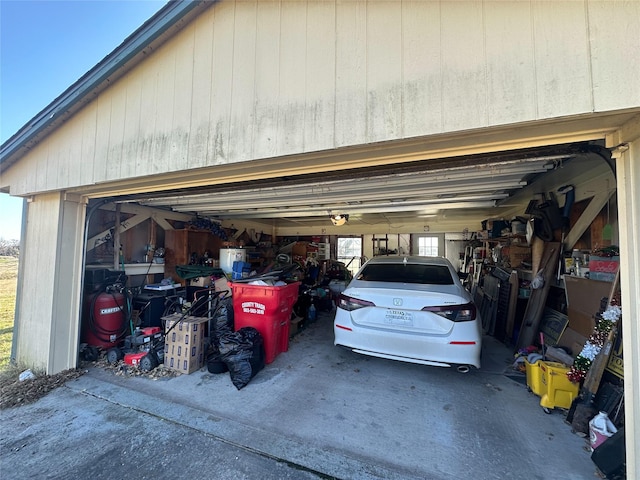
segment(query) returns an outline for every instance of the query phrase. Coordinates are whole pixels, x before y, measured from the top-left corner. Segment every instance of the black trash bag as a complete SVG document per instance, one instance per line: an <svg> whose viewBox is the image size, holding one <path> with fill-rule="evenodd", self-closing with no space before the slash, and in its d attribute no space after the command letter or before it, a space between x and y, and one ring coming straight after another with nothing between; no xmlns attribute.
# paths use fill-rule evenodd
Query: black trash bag
<svg viewBox="0 0 640 480"><path fill-rule="evenodd" d="M207 368L209 373L216 374L224 373L228 371L228 368L223 360L218 347L213 343L209 348L207 356Z"/></svg>
<svg viewBox="0 0 640 480"><path fill-rule="evenodd" d="M245 337L249 340L252 345L252 354L250 358L250 362L252 367L253 375L257 374L261 370L265 367L265 361L266 357L264 345L264 339L258 330L252 327L244 327L240 329Z"/></svg>
<svg viewBox="0 0 640 480"><path fill-rule="evenodd" d="M261 335L254 327L244 327L236 332L226 333L220 338L219 347L221 358L228 368L233 385L239 390L248 384L251 379L263 368L265 364L264 343Z"/></svg>
<svg viewBox="0 0 640 480"><path fill-rule="evenodd" d="M234 325L234 320L232 298L225 298L220 301L220 304L215 313L213 328L213 343L219 343L219 339L226 334L233 333Z"/></svg>

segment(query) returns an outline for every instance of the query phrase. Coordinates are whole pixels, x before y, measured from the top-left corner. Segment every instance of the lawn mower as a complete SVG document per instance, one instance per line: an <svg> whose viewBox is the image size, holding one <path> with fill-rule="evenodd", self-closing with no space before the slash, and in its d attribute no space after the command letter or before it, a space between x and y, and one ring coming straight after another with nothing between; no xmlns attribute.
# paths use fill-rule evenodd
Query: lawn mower
<svg viewBox="0 0 640 480"><path fill-rule="evenodd" d="M108 350L106 354L107 361L111 364L115 364L121 360L130 365L137 366L144 372L150 371L164 362L164 335L160 327L146 327L144 328L136 328L134 333L125 337L123 347L113 347Z"/></svg>

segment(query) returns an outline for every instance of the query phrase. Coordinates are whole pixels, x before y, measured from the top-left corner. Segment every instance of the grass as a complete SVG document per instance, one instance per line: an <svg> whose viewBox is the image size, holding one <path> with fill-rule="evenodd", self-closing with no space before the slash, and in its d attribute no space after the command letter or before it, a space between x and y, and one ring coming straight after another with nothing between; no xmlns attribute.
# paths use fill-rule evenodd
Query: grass
<svg viewBox="0 0 640 480"><path fill-rule="evenodd" d="M11 352L13 333L16 292L18 271L18 258L12 257L0 256L0 371L5 371L9 369L9 364Z"/></svg>

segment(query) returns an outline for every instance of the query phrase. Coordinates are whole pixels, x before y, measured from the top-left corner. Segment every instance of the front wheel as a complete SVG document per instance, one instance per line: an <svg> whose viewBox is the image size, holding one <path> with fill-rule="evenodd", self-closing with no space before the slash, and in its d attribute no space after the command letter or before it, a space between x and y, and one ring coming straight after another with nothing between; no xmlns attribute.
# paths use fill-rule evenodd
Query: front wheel
<svg viewBox="0 0 640 480"><path fill-rule="evenodd" d="M152 370L158 366L158 360L155 352L151 352L141 358L140 363L140 367L142 371L148 372Z"/></svg>

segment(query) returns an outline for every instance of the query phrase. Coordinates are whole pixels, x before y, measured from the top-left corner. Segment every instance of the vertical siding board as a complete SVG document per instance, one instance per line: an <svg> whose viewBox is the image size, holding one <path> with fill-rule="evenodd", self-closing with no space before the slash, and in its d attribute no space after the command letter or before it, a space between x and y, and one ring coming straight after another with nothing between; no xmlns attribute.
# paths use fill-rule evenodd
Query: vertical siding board
<svg viewBox="0 0 640 480"><path fill-rule="evenodd" d="M107 177L107 172L108 154L110 131L111 117L111 95L100 95L97 100L97 114L96 133L95 146L94 169L94 181L99 182L106 181Z"/></svg>
<svg viewBox="0 0 640 480"><path fill-rule="evenodd" d="M528 2L513 2L489 1L484 3L485 34L488 89L488 117L490 125L525 121L536 117L534 52L531 31L531 10Z"/></svg>
<svg viewBox="0 0 640 480"><path fill-rule="evenodd" d="M92 184L95 180L94 174L95 160L96 137L97 123L97 101L93 100L84 110L79 113L78 121L82 124L82 144L80 157L78 158L80 175L79 185L83 185Z"/></svg>
<svg viewBox="0 0 640 480"><path fill-rule="evenodd" d="M143 87L141 75L130 75L133 77L126 82L124 128L121 176L126 177L132 177L138 174L136 167L137 161L140 154L140 132L142 91Z"/></svg>
<svg viewBox="0 0 640 480"><path fill-rule="evenodd" d="M66 173L63 173L61 168L58 177L58 184L60 188L64 188L67 186L77 186L81 184L81 169L79 164L82 156L82 149L83 127L82 123L77 121L72 121L73 130L72 137L68 143L68 153L64 157L63 163L66 164Z"/></svg>
<svg viewBox="0 0 640 480"><path fill-rule="evenodd" d="M440 6L438 2L424 2L420 0L403 2L402 24L403 40L403 69L402 73L403 81L403 136L407 137L442 132L442 83L440 45L441 30L440 17Z"/></svg>
<svg viewBox="0 0 640 480"><path fill-rule="evenodd" d="M280 31L277 35L280 39L279 80L277 113L278 117L278 129L275 155L285 155L305 150L304 140L306 131L305 118L306 77L307 21L307 12L308 2L282 2L281 11Z"/></svg>
<svg viewBox="0 0 640 480"><path fill-rule="evenodd" d="M565 1L553 1L553 8L549 8L549 2L533 2L537 82L538 118L550 118L565 115L589 112L593 110L588 51L588 41L585 29L585 2Z"/></svg>
<svg viewBox="0 0 640 480"><path fill-rule="evenodd" d="M482 22L482 3L473 1L460 1L441 3L442 27L441 53L443 60L443 131L451 131L486 126L487 122L486 74L485 69L484 34Z"/></svg>
<svg viewBox="0 0 640 480"><path fill-rule="evenodd" d="M140 117L138 149L138 157L136 158L135 169L136 175L141 176L147 175L153 172L153 166L156 160L153 156L154 137L156 133L157 110L158 106L156 101L157 97L157 88L159 74L157 65L152 56L147 63L142 65L140 75L142 79L142 87L140 93Z"/></svg>
<svg viewBox="0 0 640 480"><path fill-rule="evenodd" d="M366 80L366 16L367 4L363 2L338 2L336 9L336 94L335 117L335 147L364 143L367 141L366 134L367 129L366 122L367 91Z"/></svg>
<svg viewBox="0 0 640 480"><path fill-rule="evenodd" d="M116 180L122 178L120 174L124 160L123 153L123 146L125 130L126 100L126 86L122 83L117 83L112 87L113 93L111 100L111 118L109 142L106 175L107 173L107 180Z"/></svg>
<svg viewBox="0 0 640 480"><path fill-rule="evenodd" d="M335 115L336 81L336 5L334 1L318 2L310 0L307 4L306 29L307 33L305 63L299 66L305 70L305 110L303 126L304 140L304 151L315 151L335 147Z"/></svg>
<svg viewBox="0 0 640 480"><path fill-rule="evenodd" d="M210 127L212 84L212 54L213 48L214 8L210 8L203 13L201 17L195 22L193 77L193 87L191 101L191 125L189 136L188 164L190 168L202 167L207 165L207 149Z"/></svg>
<svg viewBox="0 0 640 480"><path fill-rule="evenodd" d="M279 96L280 64L280 1L262 1L257 3L257 13L255 51L255 114L252 158L262 158L275 156L277 151L278 121L278 106L282 100Z"/></svg>
<svg viewBox="0 0 640 480"><path fill-rule="evenodd" d="M57 181L57 164L59 160L60 153L60 149L62 145L62 141L60 137L56 137L44 147L46 155L40 158L38 163L37 182L37 191L45 191L50 189L54 179Z"/></svg>
<svg viewBox="0 0 640 480"><path fill-rule="evenodd" d="M615 2L615 9L609 2L595 1L588 1L589 33L590 37L592 73L593 79L594 111L603 111L629 107L630 102L635 105L640 105L640 36L637 19L640 19L640 1ZM635 51L637 55L629 55L628 51Z"/></svg>
<svg viewBox="0 0 640 480"><path fill-rule="evenodd" d="M173 120L171 134L169 165L169 171L177 171L189 168L188 160L189 140L191 125L191 101L193 97L193 72L195 59L194 54L194 29L185 29L179 33L174 46L176 52L174 72L175 76Z"/></svg>
<svg viewBox="0 0 640 480"><path fill-rule="evenodd" d="M44 144L39 144L38 152L39 154L35 160L34 179L31 191L42 191L46 189L47 183L47 171L50 152L54 142L52 141Z"/></svg>
<svg viewBox="0 0 640 480"><path fill-rule="evenodd" d="M222 2L212 9L214 13L213 47L212 58L210 114L210 121L207 150L207 165L226 164L229 158L230 117L232 98L235 9L234 3L226 3Z"/></svg>
<svg viewBox="0 0 640 480"><path fill-rule="evenodd" d="M236 3L234 38L233 42L234 46L231 113L230 118L229 158L233 158L236 161L243 161L251 159L253 138L256 121L254 108L255 102L256 28L257 5L255 1L245 1Z"/></svg>
<svg viewBox="0 0 640 480"><path fill-rule="evenodd" d="M39 285L38 294L41 300L35 301L27 295L22 295L20 308L21 316L21 327L18 333L18 352L30 352L34 359L47 359L49 354L49 341L33 342L33 332L37 331L40 338L47 339L51 337L52 314L51 310L52 300L51 296L55 280L55 268L42 268L43 265L51 265L51 260L56 254L55 250L57 242L50 239L57 238L57 230L60 217L60 211L59 194L46 194L36 196L33 202L28 203L27 215L25 255L30 261L25 263L23 272L25 285Z"/></svg>
<svg viewBox="0 0 640 480"><path fill-rule="evenodd" d="M367 138L370 142L379 141L402 137L401 121L402 112L402 26L401 3L396 0L386 2L372 2L367 9L367 34L366 59L367 106L366 110Z"/></svg>
<svg viewBox="0 0 640 480"><path fill-rule="evenodd" d="M149 173L157 173L169 171L169 161L171 137L174 109L174 104L176 51L167 45L159 51L163 52L161 59L158 65L158 77L155 103L156 101L156 115L155 122L156 128L154 134L152 149L152 156Z"/></svg>

